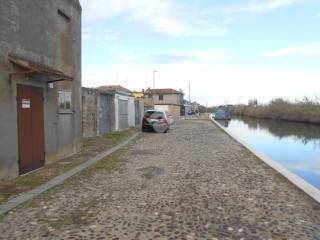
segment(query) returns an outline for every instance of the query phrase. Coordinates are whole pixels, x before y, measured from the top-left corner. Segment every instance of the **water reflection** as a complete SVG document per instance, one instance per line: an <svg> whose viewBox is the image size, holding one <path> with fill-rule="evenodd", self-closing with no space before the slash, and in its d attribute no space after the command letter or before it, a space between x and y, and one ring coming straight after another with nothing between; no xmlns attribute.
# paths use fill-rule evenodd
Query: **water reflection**
<svg viewBox="0 0 320 240"><path fill-rule="evenodd" d="M246 117L233 117L231 121L219 121L219 123L235 135L251 146L255 149L267 155L285 167L310 183L320 189L320 126L316 125L281 121L268 120Z"/></svg>
<svg viewBox="0 0 320 240"><path fill-rule="evenodd" d="M229 125L230 120L216 120L219 124L225 127L228 127Z"/></svg>
<svg viewBox="0 0 320 240"><path fill-rule="evenodd" d="M247 125L250 130L262 129L267 131L275 137L279 138L280 140L285 137L293 137L296 141L300 141L301 143L305 145L311 142L313 143L315 148L320 148L320 127L319 125L299 123L282 121L270 120L261 119L246 117L233 117L233 120L243 121L242 122ZM228 127L230 123L224 123L223 126Z"/></svg>

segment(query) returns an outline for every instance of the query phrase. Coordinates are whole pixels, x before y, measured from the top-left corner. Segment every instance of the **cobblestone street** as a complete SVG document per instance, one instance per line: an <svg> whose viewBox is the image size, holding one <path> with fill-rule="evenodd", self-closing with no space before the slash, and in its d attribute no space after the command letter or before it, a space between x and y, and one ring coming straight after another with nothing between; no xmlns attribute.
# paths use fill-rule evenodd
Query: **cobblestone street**
<svg viewBox="0 0 320 240"><path fill-rule="evenodd" d="M108 168L100 167L88 170L0 218L0 239L187 239L320 239L320 205L266 165L238 143L228 136L212 123L205 121L177 121L167 134L144 133L124 149L110 157L110 161L118 162L112 171Z"/></svg>

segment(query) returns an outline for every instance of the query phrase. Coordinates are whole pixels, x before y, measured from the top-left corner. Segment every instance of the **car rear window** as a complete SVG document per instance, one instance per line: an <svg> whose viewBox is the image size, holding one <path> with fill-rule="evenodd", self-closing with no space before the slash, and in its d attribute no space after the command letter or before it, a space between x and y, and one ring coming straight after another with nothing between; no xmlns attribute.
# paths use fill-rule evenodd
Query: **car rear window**
<svg viewBox="0 0 320 240"><path fill-rule="evenodd" d="M155 111L150 111L146 112L144 116L147 117L151 118L155 118L164 117L164 113L163 112Z"/></svg>
<svg viewBox="0 0 320 240"><path fill-rule="evenodd" d="M155 111L149 111L145 112L144 116L147 117L151 116Z"/></svg>

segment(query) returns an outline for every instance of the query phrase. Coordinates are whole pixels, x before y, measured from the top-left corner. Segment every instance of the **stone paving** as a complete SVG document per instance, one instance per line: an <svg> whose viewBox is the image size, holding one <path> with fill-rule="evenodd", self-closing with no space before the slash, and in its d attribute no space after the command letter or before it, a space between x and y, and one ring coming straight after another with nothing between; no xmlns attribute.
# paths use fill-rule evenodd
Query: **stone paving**
<svg viewBox="0 0 320 240"><path fill-rule="evenodd" d="M210 122L190 121L181 121L176 123L168 133L164 134L145 133L118 155L127 162L111 172L102 170L78 176L29 203L16 209L0 219L0 239L163 239L212 239L320 239L320 205L267 166Z"/></svg>

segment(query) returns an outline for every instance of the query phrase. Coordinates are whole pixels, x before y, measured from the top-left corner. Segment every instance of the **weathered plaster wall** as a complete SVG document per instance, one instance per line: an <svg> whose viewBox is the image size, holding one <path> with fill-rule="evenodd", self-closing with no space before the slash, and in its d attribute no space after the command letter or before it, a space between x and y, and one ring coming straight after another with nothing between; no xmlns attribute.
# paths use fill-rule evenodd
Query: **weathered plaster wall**
<svg viewBox="0 0 320 240"><path fill-rule="evenodd" d="M92 137L97 136L98 130L98 97L99 95L96 90L92 89L84 88L82 88L82 106L83 112L82 116L83 136L84 138L88 138Z"/></svg>
<svg viewBox="0 0 320 240"><path fill-rule="evenodd" d="M180 115L180 106L172 105L155 105L154 108L155 110L160 111L166 111L172 114L173 117L179 117Z"/></svg>
<svg viewBox="0 0 320 240"><path fill-rule="evenodd" d="M0 179L18 176L18 144L17 121L17 107L16 98L17 84L22 84L42 87L44 95L45 138L46 162L51 161L76 152L81 146L82 133L81 128L81 84L81 8L77 0L57 0L53 1L33 0L24 1L18 0L0 0ZM15 77L9 81L9 73L20 70L9 62L8 57L10 53L44 64L73 76L74 80L71 84L67 83L55 84L53 89L47 87L43 80L44 76L35 75ZM57 91L62 88L72 89L72 114L58 114ZM69 16L70 20L65 19L58 14L58 8Z"/></svg>

